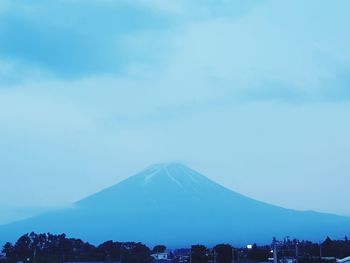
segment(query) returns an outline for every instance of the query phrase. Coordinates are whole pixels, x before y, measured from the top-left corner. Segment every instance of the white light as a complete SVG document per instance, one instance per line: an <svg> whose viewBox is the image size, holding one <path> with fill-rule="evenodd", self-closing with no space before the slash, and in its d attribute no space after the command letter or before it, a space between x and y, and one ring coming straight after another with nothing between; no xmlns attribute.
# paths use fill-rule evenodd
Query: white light
<svg viewBox="0 0 350 263"><path fill-rule="evenodd" d="M270 253L274 253L274 250L271 250Z"/></svg>
<svg viewBox="0 0 350 263"><path fill-rule="evenodd" d="M247 245L247 249L252 249L253 247L253 245Z"/></svg>

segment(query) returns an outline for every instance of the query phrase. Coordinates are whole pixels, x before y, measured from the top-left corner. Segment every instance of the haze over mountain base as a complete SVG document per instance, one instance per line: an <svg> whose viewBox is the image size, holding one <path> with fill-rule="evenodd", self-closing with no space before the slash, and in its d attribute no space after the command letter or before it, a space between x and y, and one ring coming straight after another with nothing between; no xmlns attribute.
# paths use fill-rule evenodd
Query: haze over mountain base
<svg viewBox="0 0 350 263"><path fill-rule="evenodd" d="M339 216L308 211L304 212L281 208L248 198L219 185L193 170L183 165L171 163L152 166L120 183L91 196L76 203L69 209L64 209L0 227L0 242L13 241L21 235L30 231L40 232L65 233L70 236L78 237L93 243L99 243L107 240L128 241L139 241L151 245L162 243L172 247L189 245L199 243L210 245L225 242L234 244L267 243L271 241L273 236L282 237L286 236L317 241L329 236L336 238L340 238L350 233L350 218Z"/></svg>

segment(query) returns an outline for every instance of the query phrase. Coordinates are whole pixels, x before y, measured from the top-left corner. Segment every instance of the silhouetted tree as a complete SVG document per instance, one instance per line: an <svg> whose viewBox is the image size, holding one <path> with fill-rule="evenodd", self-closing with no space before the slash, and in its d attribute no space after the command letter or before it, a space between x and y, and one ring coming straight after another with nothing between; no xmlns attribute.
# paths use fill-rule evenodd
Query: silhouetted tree
<svg viewBox="0 0 350 263"><path fill-rule="evenodd" d="M96 261L113 262L122 260L123 263L148 263L152 261L150 249L142 243L128 242L123 243L119 242L107 241L97 247L81 240L82 239L67 238L65 234L58 235L29 233L20 237L14 245L8 242L3 246L2 251L9 259L7 263L13 263L18 261L22 261L30 263L60 263L68 261ZM214 253L217 263L228 263L232 261L232 246L225 244L218 244L211 250L202 245L195 245L190 249L182 249L174 251L174 262L178 262L190 254L193 263L206 263L210 260L214 260ZM284 243L278 247L279 253L288 256L295 256L295 246L298 242L299 256L299 263L319 263L319 244L308 241L302 241L286 239ZM339 240L331 240L328 236L322 244L323 255L339 258L343 258L350 255L350 241L346 238ZM258 246L254 244L251 250L244 249L240 249L240 256L257 261L265 261L271 255L270 250L271 246ZM153 247L153 252L164 252L166 248L163 244Z"/></svg>
<svg viewBox="0 0 350 263"><path fill-rule="evenodd" d="M141 243L127 242L129 243L123 243L123 249L122 253L123 263L147 263L152 261L152 257L150 256L151 252L149 248L143 244Z"/></svg>
<svg viewBox="0 0 350 263"><path fill-rule="evenodd" d="M209 260L209 252L207 248L203 245L193 245L192 248L191 253L192 263L207 263Z"/></svg>
<svg viewBox="0 0 350 263"><path fill-rule="evenodd" d="M99 256L100 254L100 259L103 259L107 257L108 256L110 257L112 261L120 261L120 260L122 256L122 243L118 242L108 241L98 246Z"/></svg>
<svg viewBox="0 0 350 263"><path fill-rule="evenodd" d="M219 263L230 263L232 262L233 250L232 246L227 244L219 244L214 247L214 249L216 256L216 261Z"/></svg>
<svg viewBox="0 0 350 263"><path fill-rule="evenodd" d="M331 239L331 238L327 236L327 237L322 244L322 255L325 256L330 257L335 256L336 253L334 243Z"/></svg>
<svg viewBox="0 0 350 263"><path fill-rule="evenodd" d="M5 243L4 248L3 246L2 253L3 253L7 256L5 257L12 258L14 255L14 247L10 242L6 242L8 243Z"/></svg>
<svg viewBox="0 0 350 263"><path fill-rule="evenodd" d="M31 259L33 255L33 251L31 251L31 240L28 234L25 234L19 238L15 244L14 249L15 254L17 259L21 260L22 261L27 261L27 259Z"/></svg>
<svg viewBox="0 0 350 263"><path fill-rule="evenodd" d="M250 249L247 255L247 259L248 258L255 261L267 261L267 258L268 260L270 254L270 250L269 247L259 247L255 244L253 244L252 249ZM290 240L285 241L289 244ZM286 244L285 246L287 246Z"/></svg>
<svg viewBox="0 0 350 263"><path fill-rule="evenodd" d="M162 245L157 245L152 249L152 253L162 253L166 251L166 246Z"/></svg>

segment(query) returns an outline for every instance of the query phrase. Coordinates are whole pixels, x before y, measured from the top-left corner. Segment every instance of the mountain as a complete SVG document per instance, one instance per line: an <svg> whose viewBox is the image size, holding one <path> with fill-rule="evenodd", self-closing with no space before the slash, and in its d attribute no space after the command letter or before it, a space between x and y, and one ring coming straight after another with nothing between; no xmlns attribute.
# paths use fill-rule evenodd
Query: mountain
<svg viewBox="0 0 350 263"><path fill-rule="evenodd" d="M338 238L350 233L350 218L309 211L304 212L286 209L261 202L236 193L210 180L204 176L189 168L180 164L171 163L151 166L146 170L94 195L75 203L73 207L49 213L0 227L0 241L14 240L23 233L34 231L39 232L63 233L95 243L99 243L111 239L119 241L139 241L151 245L163 243L169 246L184 246L197 243L212 244L223 242L238 244L245 244L253 242L270 242L273 236L282 237L289 236L301 239L320 240L328 235Z"/></svg>

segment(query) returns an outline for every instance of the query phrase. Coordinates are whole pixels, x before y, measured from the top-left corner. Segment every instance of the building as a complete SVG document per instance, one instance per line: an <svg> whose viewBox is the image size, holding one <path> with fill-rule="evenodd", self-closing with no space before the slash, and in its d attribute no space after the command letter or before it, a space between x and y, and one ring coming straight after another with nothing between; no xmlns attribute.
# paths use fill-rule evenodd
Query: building
<svg viewBox="0 0 350 263"><path fill-rule="evenodd" d="M338 263L350 263L350 256L342 259L338 259L337 262Z"/></svg>
<svg viewBox="0 0 350 263"><path fill-rule="evenodd" d="M162 253L157 253L150 255L156 260L169 260L169 258L168 253L164 252Z"/></svg>

